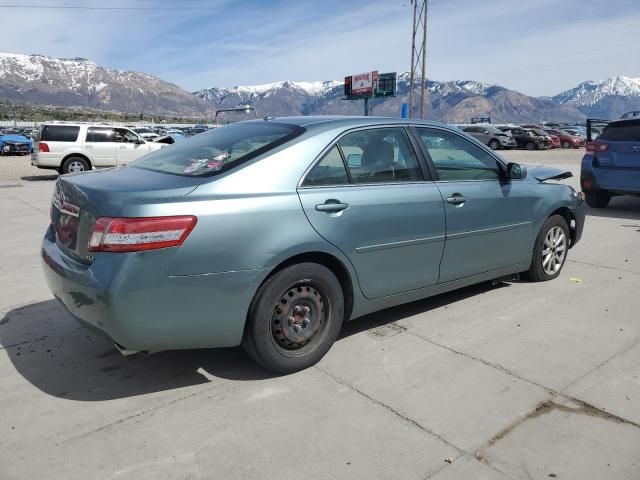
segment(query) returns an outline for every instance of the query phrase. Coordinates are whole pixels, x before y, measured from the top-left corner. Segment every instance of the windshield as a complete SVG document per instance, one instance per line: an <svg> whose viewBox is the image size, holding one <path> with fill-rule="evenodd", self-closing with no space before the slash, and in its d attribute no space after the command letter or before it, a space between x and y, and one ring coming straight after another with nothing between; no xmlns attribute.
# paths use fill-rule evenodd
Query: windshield
<svg viewBox="0 0 640 480"><path fill-rule="evenodd" d="M262 122L251 122L234 124L209 130L172 146L151 153L130 164L135 167L167 173L189 176L209 176L225 170L268 151L298 136L305 130L301 127L282 124Z"/></svg>

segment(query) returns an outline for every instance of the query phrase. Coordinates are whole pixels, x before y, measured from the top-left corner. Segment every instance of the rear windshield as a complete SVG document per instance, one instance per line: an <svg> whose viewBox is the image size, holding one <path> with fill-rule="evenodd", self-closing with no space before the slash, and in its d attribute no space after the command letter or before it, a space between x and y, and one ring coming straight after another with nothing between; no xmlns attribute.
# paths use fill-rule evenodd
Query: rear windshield
<svg viewBox="0 0 640 480"><path fill-rule="evenodd" d="M146 155L130 164L135 167L167 173L188 176L207 176L221 172L266 152L298 136L305 130L301 127L282 124L262 122L249 122L229 125L209 130L184 141Z"/></svg>
<svg viewBox="0 0 640 480"><path fill-rule="evenodd" d="M609 124L598 137L599 140L622 141L633 141L640 142L640 120L633 120L631 121L613 123Z"/></svg>
<svg viewBox="0 0 640 480"><path fill-rule="evenodd" d="M80 128L79 126L57 125L45 125L42 130L39 140L44 141L74 142L77 140Z"/></svg>

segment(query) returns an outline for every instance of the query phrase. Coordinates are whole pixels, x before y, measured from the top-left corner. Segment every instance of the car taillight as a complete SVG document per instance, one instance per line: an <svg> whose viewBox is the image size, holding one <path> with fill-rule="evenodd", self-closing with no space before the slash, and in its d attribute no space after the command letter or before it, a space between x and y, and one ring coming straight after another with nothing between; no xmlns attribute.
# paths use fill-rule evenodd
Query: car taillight
<svg viewBox="0 0 640 480"><path fill-rule="evenodd" d="M166 217L122 218L101 217L95 223L91 233L87 249L92 252L130 252L172 247L181 245L195 226L197 221L196 216L170 216Z"/></svg>
<svg viewBox="0 0 640 480"><path fill-rule="evenodd" d="M609 145L606 143L594 141L590 142L586 142L586 153L596 154L598 152L606 151Z"/></svg>
<svg viewBox="0 0 640 480"><path fill-rule="evenodd" d="M41 153L49 153L50 151L49 147L47 143L39 142L38 147L38 151Z"/></svg>

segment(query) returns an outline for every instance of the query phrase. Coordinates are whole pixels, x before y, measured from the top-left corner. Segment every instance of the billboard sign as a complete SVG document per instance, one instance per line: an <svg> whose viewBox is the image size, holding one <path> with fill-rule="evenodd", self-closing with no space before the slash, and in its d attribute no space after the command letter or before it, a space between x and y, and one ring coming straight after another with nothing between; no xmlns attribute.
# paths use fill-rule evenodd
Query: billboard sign
<svg viewBox="0 0 640 480"><path fill-rule="evenodd" d="M378 72L376 71L357 74L345 78L345 88L348 84L350 87L350 91L347 95L356 95L371 94L373 93L374 85L378 78Z"/></svg>

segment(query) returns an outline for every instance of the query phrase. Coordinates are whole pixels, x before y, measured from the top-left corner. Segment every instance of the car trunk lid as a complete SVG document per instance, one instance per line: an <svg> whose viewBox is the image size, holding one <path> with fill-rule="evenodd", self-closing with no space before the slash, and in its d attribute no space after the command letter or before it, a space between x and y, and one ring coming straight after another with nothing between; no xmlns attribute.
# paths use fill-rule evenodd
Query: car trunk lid
<svg viewBox="0 0 640 480"><path fill-rule="evenodd" d="M196 188L204 179L179 176L133 168L121 167L107 170L98 170L77 174L60 176L55 185L51 208L51 220L55 231L57 244L68 254L81 262L90 263L92 259L87 246L92 229L97 219L105 216L116 217L124 205L133 202L159 200L185 196Z"/></svg>

